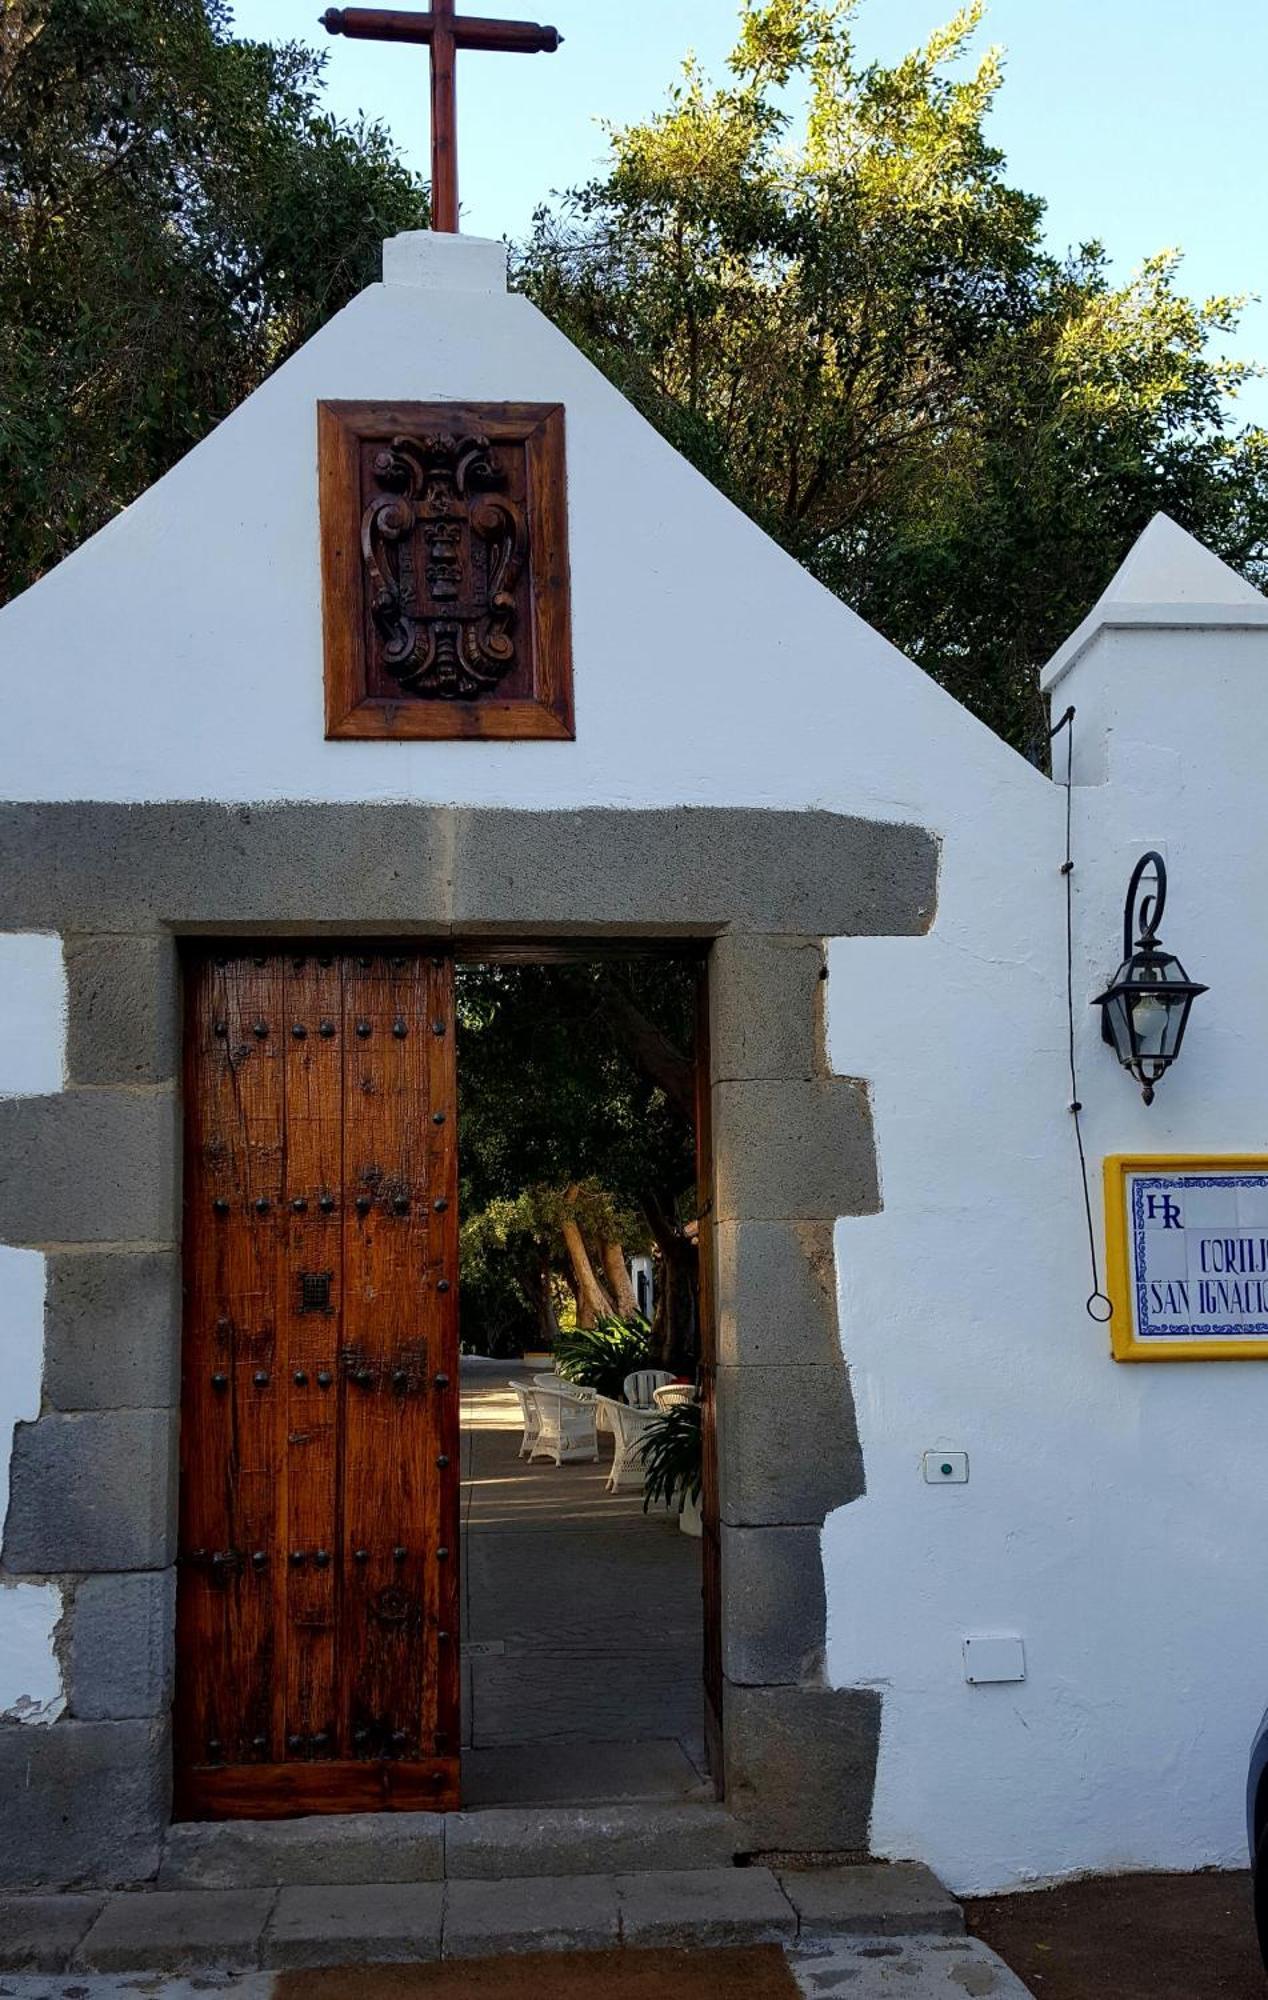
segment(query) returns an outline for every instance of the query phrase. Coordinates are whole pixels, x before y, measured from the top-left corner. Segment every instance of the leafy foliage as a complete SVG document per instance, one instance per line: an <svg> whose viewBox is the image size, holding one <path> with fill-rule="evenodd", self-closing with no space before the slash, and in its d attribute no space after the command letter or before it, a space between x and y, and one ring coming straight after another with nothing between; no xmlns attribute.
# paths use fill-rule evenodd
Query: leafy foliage
<svg viewBox="0 0 1268 2000"><path fill-rule="evenodd" d="M807 567L1019 747L1033 752L1045 738L1036 669L1082 617L1150 516L1162 508L1257 580L1268 567L1268 433L1234 427L1234 395L1252 369L1210 358L1208 342L1235 329L1240 300L1185 298L1174 252L1151 257L1127 284L1113 285L1099 244L1057 260L1042 248L1043 201L1011 187L983 128L1003 75L998 50L964 66L984 5L977 0L896 65L861 64L850 31L859 0L746 0L728 82L713 86L691 62L665 108L643 123L612 131L609 171L556 210L540 210L518 281L677 445ZM794 135L790 106L805 103L804 124Z"/></svg>
<svg viewBox="0 0 1268 2000"><path fill-rule="evenodd" d="M702 1412L699 1403L672 1406L648 1427L640 1448L645 1470L644 1485L644 1512L656 1502L683 1512L688 1498L699 1503L702 1481Z"/></svg>
<svg viewBox="0 0 1268 2000"><path fill-rule="evenodd" d="M567 1270L561 1231L566 1219L576 1223L590 1246L617 1241L627 1254L646 1250L653 1240L647 1214L679 1224L694 1215L694 1136L690 1123L630 1055L611 1025L611 1008L634 1009L680 1050L689 1069L694 1036L695 969L679 960L659 959L611 964L461 966L458 979L463 1338L480 1351L509 1352L513 1346L544 1344L554 1335L547 1293L555 1270Z"/></svg>
<svg viewBox="0 0 1268 2000"><path fill-rule="evenodd" d="M381 126L341 124L317 109L323 59L298 46L234 41L223 0L4 0L0 49L0 600L23 588L163 473L374 276L382 237L426 220L426 193L398 160Z"/></svg>
<svg viewBox="0 0 1268 2000"><path fill-rule="evenodd" d="M561 1333L555 1345L555 1371L570 1382L597 1390L601 1395L620 1400L625 1379L632 1373L652 1365L652 1328L642 1315L623 1319L604 1315L594 1326Z"/></svg>

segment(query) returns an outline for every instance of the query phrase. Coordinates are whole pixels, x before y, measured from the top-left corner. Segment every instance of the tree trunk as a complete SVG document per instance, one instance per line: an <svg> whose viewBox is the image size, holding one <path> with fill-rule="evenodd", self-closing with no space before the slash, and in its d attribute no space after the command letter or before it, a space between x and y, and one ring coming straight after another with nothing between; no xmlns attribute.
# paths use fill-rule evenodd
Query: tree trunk
<svg viewBox="0 0 1268 2000"><path fill-rule="evenodd" d="M615 1309L613 1302L596 1275L579 1226L574 1215L567 1215L560 1221L560 1230L571 1267L573 1287L577 1302L577 1325L584 1327L593 1326L600 1315L611 1315ZM569 1190L568 1199L575 1198L575 1190Z"/></svg>
<svg viewBox="0 0 1268 2000"><path fill-rule="evenodd" d="M553 1295L551 1262L547 1251L543 1250L525 1268L523 1281L525 1290L532 1301L536 1330L537 1345L543 1349L552 1349L559 1330Z"/></svg>
<svg viewBox="0 0 1268 2000"><path fill-rule="evenodd" d="M663 1092L670 1105L694 1130L695 1114L695 1066L636 1005L631 996L610 973L601 984L598 1012L616 1041L641 1072Z"/></svg>
<svg viewBox="0 0 1268 2000"><path fill-rule="evenodd" d="M661 1256L660 1281L654 1319L654 1345L661 1364L677 1373L691 1373L698 1355L698 1253L696 1244L677 1227L671 1206L653 1189L643 1193L640 1202Z"/></svg>
<svg viewBox="0 0 1268 2000"><path fill-rule="evenodd" d="M638 1301L631 1282L622 1247L619 1242L607 1241L600 1246L601 1263L619 1314L626 1319L639 1313Z"/></svg>

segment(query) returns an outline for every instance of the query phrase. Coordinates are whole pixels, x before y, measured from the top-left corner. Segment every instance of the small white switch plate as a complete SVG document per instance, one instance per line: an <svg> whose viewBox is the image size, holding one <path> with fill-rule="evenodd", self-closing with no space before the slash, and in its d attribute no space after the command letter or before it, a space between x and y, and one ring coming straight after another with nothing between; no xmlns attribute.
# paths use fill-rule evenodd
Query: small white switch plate
<svg viewBox="0 0 1268 2000"><path fill-rule="evenodd" d="M968 1635L963 1638L962 1647L965 1679L970 1685L1024 1681L1026 1677L1024 1646L1020 1635Z"/></svg>
<svg viewBox="0 0 1268 2000"><path fill-rule="evenodd" d="M942 1451L930 1450L923 1454L923 1468L924 1478L927 1483L942 1485L968 1482L969 1476L968 1454L963 1451Z"/></svg>

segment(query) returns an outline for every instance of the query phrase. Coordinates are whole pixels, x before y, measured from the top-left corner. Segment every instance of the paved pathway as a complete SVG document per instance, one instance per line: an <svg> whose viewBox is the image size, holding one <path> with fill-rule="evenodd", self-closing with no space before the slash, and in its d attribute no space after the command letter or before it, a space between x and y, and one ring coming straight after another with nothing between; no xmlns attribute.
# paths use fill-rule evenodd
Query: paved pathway
<svg viewBox="0 0 1268 2000"><path fill-rule="evenodd" d="M702 1774L700 1544L678 1532L676 1517L643 1512L641 1493L606 1493L613 1441L601 1432L599 1463L556 1466L520 1459L518 1407L507 1380L526 1371L469 1359L463 1363L464 1800L473 1805L688 1795L699 1790Z"/></svg>
<svg viewBox="0 0 1268 2000"><path fill-rule="evenodd" d="M856 1939L786 1947L786 1954L804 2000L907 2000L1031 2000L1031 1993L985 1945L967 1939L879 1940ZM218 2000L273 2000L278 1975L270 1973L227 1975L211 1973L185 1977L139 1973L127 1975L69 1974L58 1975L14 1974L0 1976L0 1994L7 2000ZM360 1968L356 1976L357 2000L388 2000L400 2000L400 1967Z"/></svg>

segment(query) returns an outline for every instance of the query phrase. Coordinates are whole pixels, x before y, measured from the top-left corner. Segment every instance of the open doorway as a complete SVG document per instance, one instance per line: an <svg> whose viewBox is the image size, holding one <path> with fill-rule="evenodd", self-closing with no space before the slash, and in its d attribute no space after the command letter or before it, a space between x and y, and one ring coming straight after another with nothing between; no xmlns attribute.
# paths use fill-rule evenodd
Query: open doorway
<svg viewBox="0 0 1268 2000"><path fill-rule="evenodd" d="M704 959L686 951L591 954L537 949L457 966L461 1245L462 1795L466 1805L553 1804L712 1796L716 1705L706 1698L717 1620L716 1510L710 1504L712 1324L709 1270L707 1093L697 1086L702 1064Z"/></svg>

